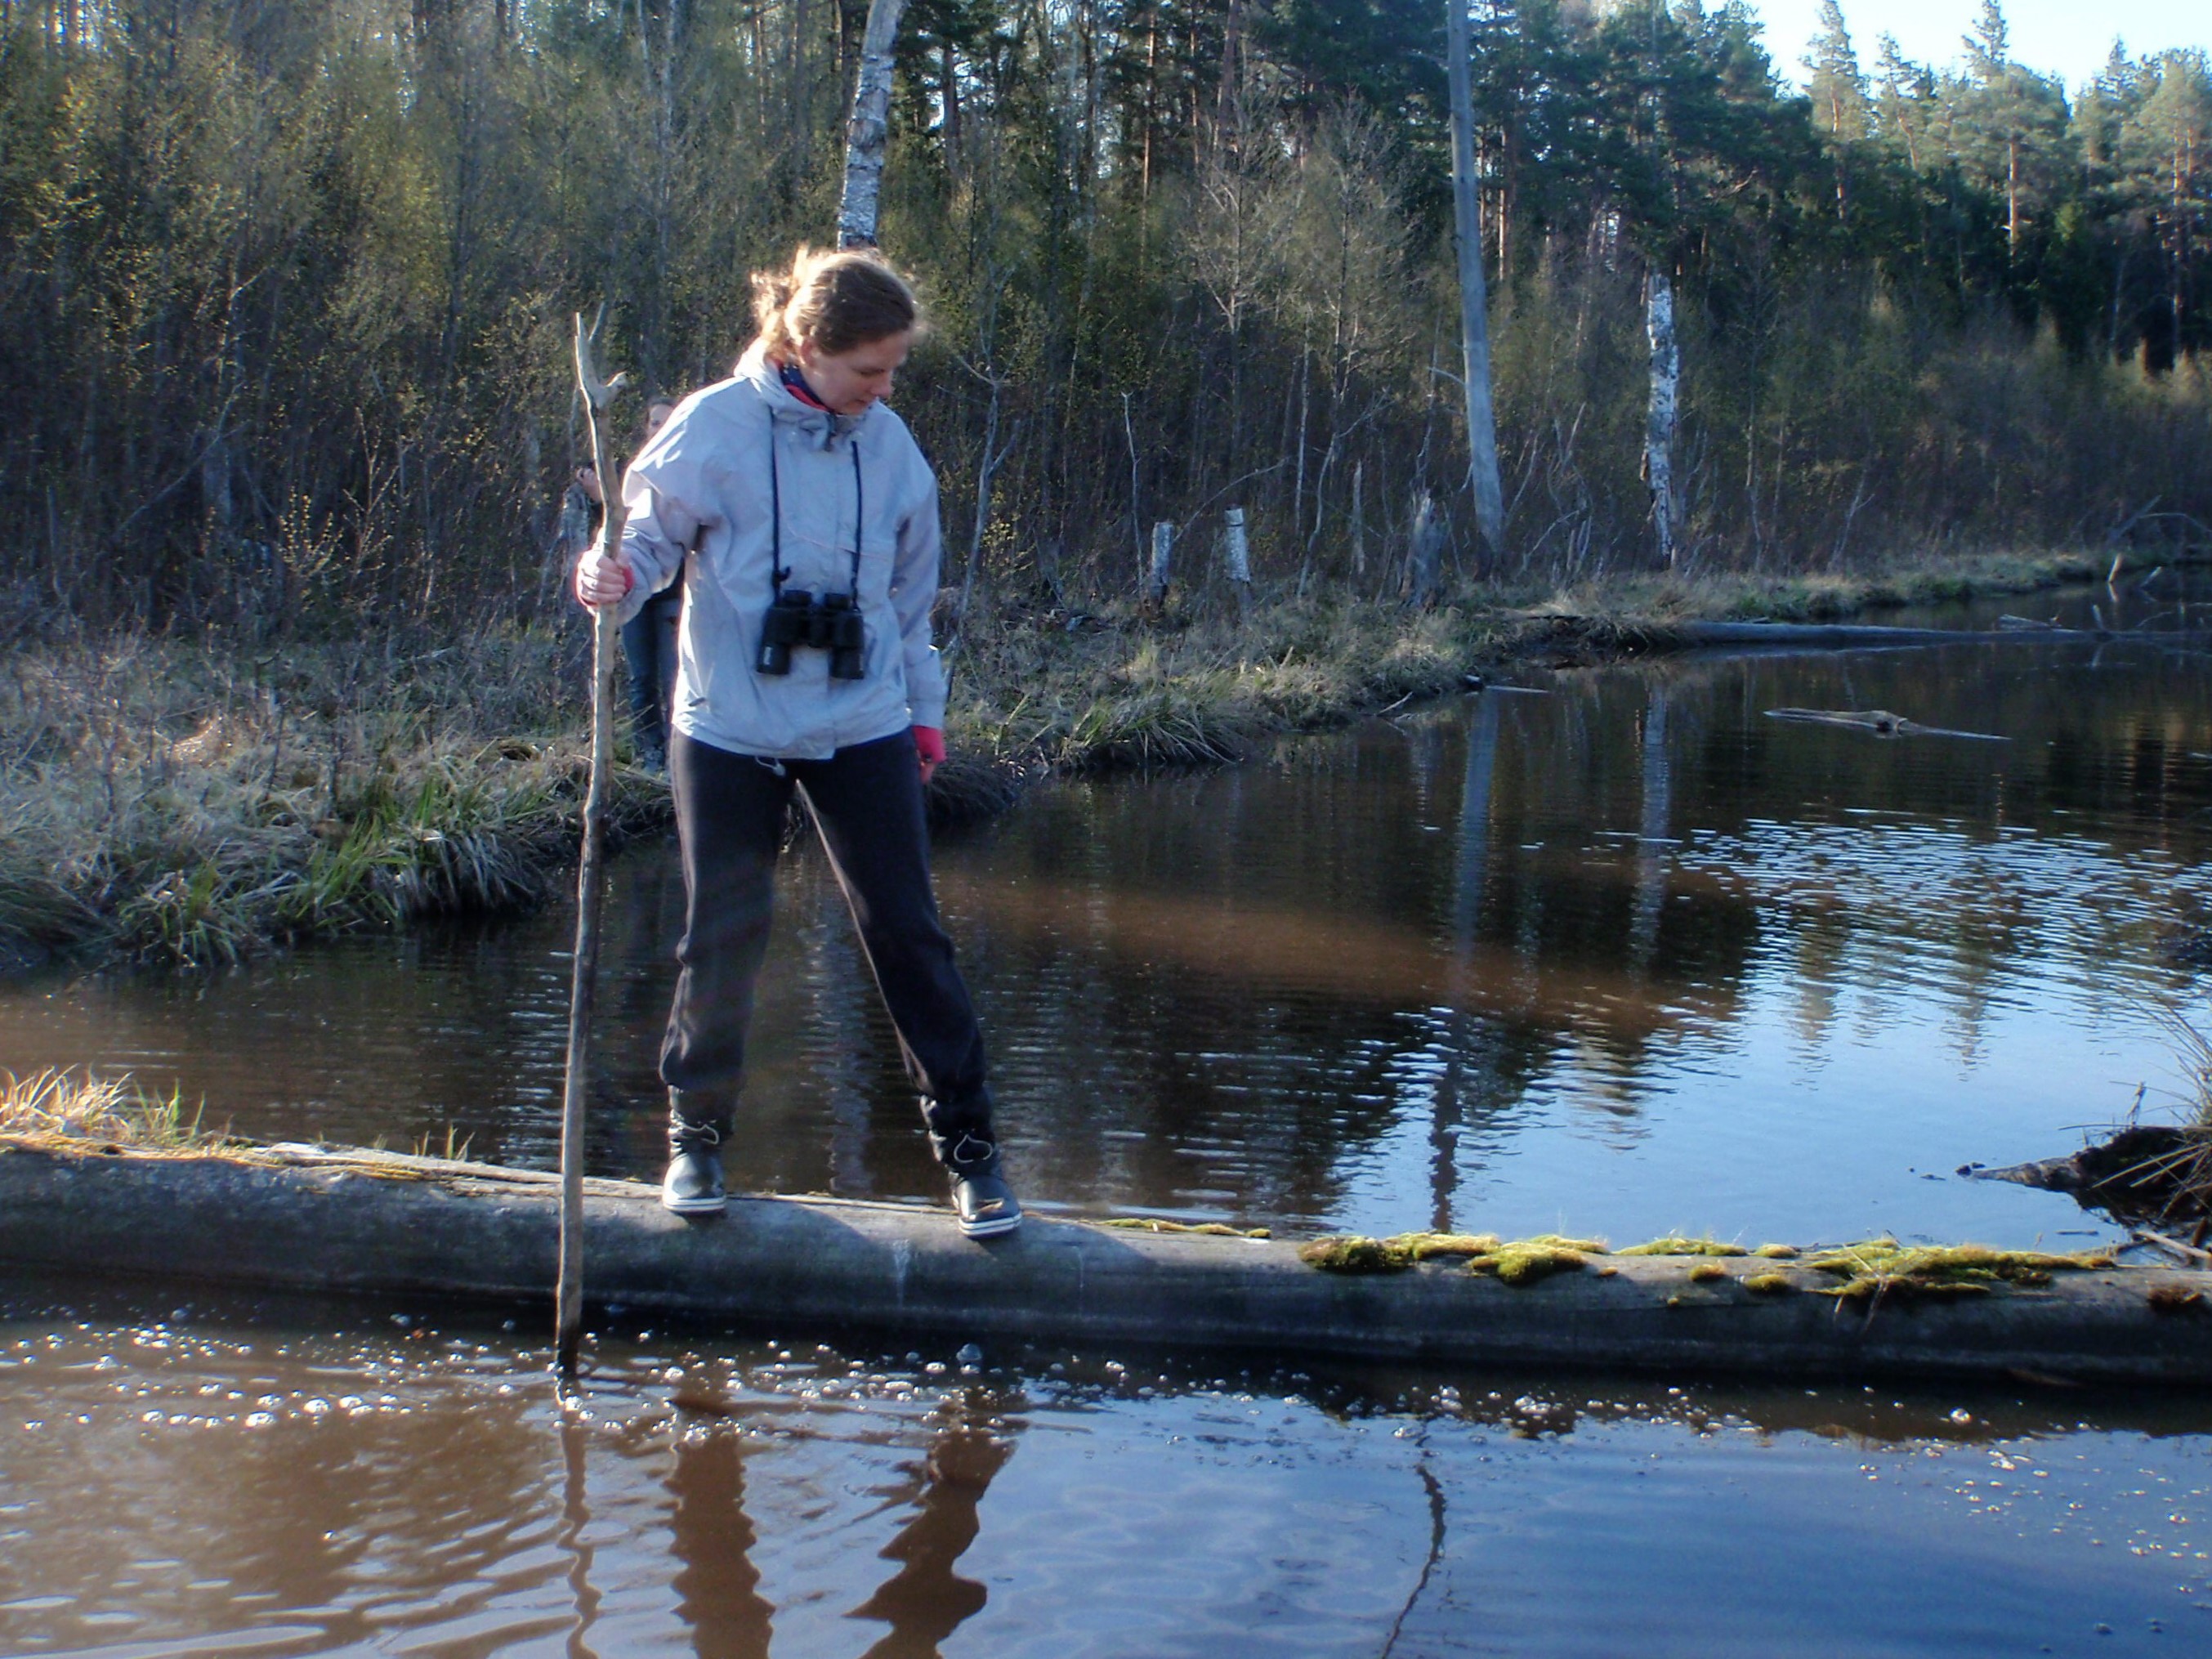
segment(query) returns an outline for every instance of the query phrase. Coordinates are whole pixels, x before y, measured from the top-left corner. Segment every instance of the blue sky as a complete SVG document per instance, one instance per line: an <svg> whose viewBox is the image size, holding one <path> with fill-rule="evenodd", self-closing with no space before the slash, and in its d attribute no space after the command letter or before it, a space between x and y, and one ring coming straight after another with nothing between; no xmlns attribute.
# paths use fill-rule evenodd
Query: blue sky
<svg viewBox="0 0 2212 1659"><path fill-rule="evenodd" d="M2062 76L2069 87L2077 87L2101 69L2115 33L2123 38L2131 56L2175 47L2212 46L2212 6L2200 0L2101 0L2092 5L2072 0L2011 0L2004 7L2015 58L2030 68ZM1980 9L1979 0L1842 0L1845 21L1863 65L1872 67L1882 33L1893 33L1909 58L1943 68L1962 56L1960 42ZM1819 0L1751 0L1765 27L1766 44L1779 72L1801 84L1804 75L1800 61L1816 23Z"/></svg>

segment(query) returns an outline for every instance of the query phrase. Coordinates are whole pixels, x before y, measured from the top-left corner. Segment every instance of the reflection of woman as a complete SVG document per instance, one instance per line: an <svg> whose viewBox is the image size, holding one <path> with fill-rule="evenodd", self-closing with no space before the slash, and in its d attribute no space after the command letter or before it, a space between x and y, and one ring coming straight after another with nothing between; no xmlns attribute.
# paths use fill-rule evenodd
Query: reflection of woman
<svg viewBox="0 0 2212 1659"><path fill-rule="evenodd" d="M686 925L660 1073L670 1090L672 1155L662 1202L683 1214L719 1211L724 1201L718 1148L732 1130L755 988L769 934L774 861L792 789L804 790L897 1032L936 1155L948 1171L963 1232L981 1237L1013 1231L1021 1211L999 1170L982 1040L931 891L920 787L943 755L944 673L928 633L940 553L935 478L906 427L880 400L907 356L919 313L908 286L872 254L800 252L789 271L754 277L759 336L731 379L687 398L629 468L623 487L629 521L618 551L593 548L577 571L579 598L633 614L689 561L670 761L686 885Z"/></svg>

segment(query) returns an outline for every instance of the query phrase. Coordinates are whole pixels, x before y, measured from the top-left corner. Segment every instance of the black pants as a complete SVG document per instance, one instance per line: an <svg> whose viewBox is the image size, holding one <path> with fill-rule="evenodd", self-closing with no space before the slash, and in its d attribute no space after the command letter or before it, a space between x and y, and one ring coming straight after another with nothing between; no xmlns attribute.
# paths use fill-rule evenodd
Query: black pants
<svg viewBox="0 0 2212 1659"><path fill-rule="evenodd" d="M680 973L661 1058L662 1080L683 1095L685 1116L727 1115L743 1084L746 1036L769 933L775 864L793 787L804 790L899 1039L907 1071L919 1091L935 1101L932 1127L989 1132L984 1048L971 1002L934 904L915 744L902 733L839 750L830 760L770 762L729 752L676 733L669 758L686 887L685 930L678 951Z"/></svg>

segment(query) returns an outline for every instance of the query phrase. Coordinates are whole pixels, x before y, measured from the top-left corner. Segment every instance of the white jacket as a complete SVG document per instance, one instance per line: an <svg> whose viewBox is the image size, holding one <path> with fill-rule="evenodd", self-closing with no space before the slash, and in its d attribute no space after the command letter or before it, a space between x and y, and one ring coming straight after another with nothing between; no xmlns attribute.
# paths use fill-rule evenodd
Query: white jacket
<svg viewBox="0 0 2212 1659"><path fill-rule="evenodd" d="M941 550L936 477L902 419L880 403L859 417L831 416L794 398L755 343L732 378L687 397L627 471L623 554L637 579L617 613L626 622L683 569L686 581L672 724L688 737L730 752L781 758L826 759L837 750L944 720L945 677L929 632ZM779 498L784 587L818 595L851 593L857 522L860 604L866 628L866 675L857 681L830 679L827 651L793 647L788 676L763 676L754 668L763 617L773 599L774 498Z"/></svg>

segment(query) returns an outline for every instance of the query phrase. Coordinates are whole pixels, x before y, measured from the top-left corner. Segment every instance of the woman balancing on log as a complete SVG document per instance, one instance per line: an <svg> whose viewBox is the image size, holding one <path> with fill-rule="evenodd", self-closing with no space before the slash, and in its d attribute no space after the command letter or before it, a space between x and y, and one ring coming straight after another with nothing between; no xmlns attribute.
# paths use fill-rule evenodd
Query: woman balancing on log
<svg viewBox="0 0 2212 1659"><path fill-rule="evenodd" d="M912 289L872 252L799 252L788 270L753 276L757 336L728 380L687 397L629 469L623 488L629 516L618 550L587 554L575 578L580 600L633 613L684 570L686 591L669 760L687 898L679 973L659 1066L670 1096L672 1152L661 1201L678 1214L714 1213L726 1203L718 1150L732 1132L744 1073L746 1034L769 931L774 867L792 791L804 791L892 1021L964 1235L985 1238L1013 1231L1022 1212L1000 1171L982 1037L931 889L921 790L942 757L945 677L929 632L941 552L934 474L899 416L881 404L907 356L920 316Z"/></svg>

